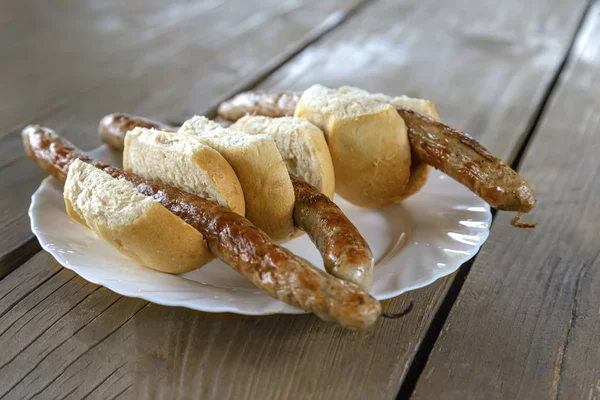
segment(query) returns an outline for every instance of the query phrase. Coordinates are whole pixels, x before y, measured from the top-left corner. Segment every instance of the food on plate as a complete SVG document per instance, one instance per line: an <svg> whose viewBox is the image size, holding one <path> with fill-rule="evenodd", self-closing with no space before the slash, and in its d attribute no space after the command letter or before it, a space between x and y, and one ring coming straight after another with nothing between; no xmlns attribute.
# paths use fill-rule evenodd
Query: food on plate
<svg viewBox="0 0 600 400"><path fill-rule="evenodd" d="M181 134L194 137L196 141L220 154L231 167L237 178L243 193L246 217L276 241L283 241L291 238L295 231L292 214L294 202L294 192L286 167L273 140L265 135L252 135L227 129L203 117L194 117L179 129L179 133L169 137L176 137ZM125 114L111 114L103 118L99 126L99 132L105 143L115 150L125 149L124 160L136 160L140 161L124 167L131 167L132 171L144 175L148 172L146 168L137 169L146 153L136 156L134 148L128 149L127 145L123 145L128 129L136 128L138 121L141 128L150 127L162 127L164 137L168 135L165 131L175 130L164 124ZM157 165L153 176L163 182L169 181L171 173ZM168 184L177 186L178 180L171 180ZM180 185L180 189L187 190ZM184 155L179 150L180 156Z"/></svg>
<svg viewBox="0 0 600 400"><path fill-rule="evenodd" d="M293 116L299 99L302 94L291 92L279 92L273 93L260 91L242 93L225 102L221 103L218 108L218 116L228 121L236 121L247 114L271 117L276 117Z"/></svg>
<svg viewBox="0 0 600 400"><path fill-rule="evenodd" d="M365 207L379 207L395 203L403 198L404 191L410 177L410 166L411 150L404 122L392 105L353 92L335 93L322 85L314 85L303 93L296 108L294 116L305 118L324 131L335 170L337 192L343 197L354 204Z"/></svg>
<svg viewBox="0 0 600 400"><path fill-rule="evenodd" d="M267 134L273 139L286 165L290 175L298 177L315 188L332 200L335 190L335 182L334 169L327 143L321 130L303 118L284 117L280 118L270 118L262 116L252 116L248 114L229 127L234 130L241 131L253 134Z"/></svg>
<svg viewBox="0 0 600 400"><path fill-rule="evenodd" d="M404 119L409 127L409 136L411 140L413 151L420 160L439 169L466 186L493 207L505 211L516 211L518 215L511 221L514 226L525 228L535 227L535 224L520 223L520 219L523 213L530 212L536 205L535 192L525 180L515 171L501 160L492 155L476 141L467 135L433 119L403 107L397 107L398 112Z"/></svg>
<svg viewBox="0 0 600 400"><path fill-rule="evenodd" d="M199 268L214 258L203 239L202 234L173 214L153 199L140 193L127 181L116 179L89 164L77 159L70 166L64 188L64 200L69 218L95 232L123 254L147 267L164 272L178 274Z"/></svg>
<svg viewBox="0 0 600 400"><path fill-rule="evenodd" d="M317 85L308 90L310 104L314 95L322 96L321 102L323 109L321 113L316 110L307 113L306 107L302 105L304 94L284 93L245 92L220 105L218 111L221 118L233 121L247 113L275 117L294 115L303 115L318 126L327 122L323 118L331 113L329 106L336 106L338 97L350 93L370 99L393 104L406 126L412 155L411 159L436 167L459 182L464 184L492 206L501 210L518 212L517 217L513 221L513 225L520 227L530 227L534 225L519 222L519 216L532 210L536 203L534 191L520 175L500 160L494 157L477 142L468 135L450 127L437 120L438 116L431 104L423 100L373 94L353 88L343 87L336 91ZM407 183L405 189L407 196L422 184L414 180L414 187ZM335 163L335 154L340 148L332 149L332 143L328 143ZM352 149L357 152L362 152L364 146L358 145ZM360 129L348 134L350 136L360 134ZM351 137L348 143L361 142ZM411 178L414 166L411 161Z"/></svg>
<svg viewBox="0 0 600 400"><path fill-rule="evenodd" d="M273 297L352 329L366 330L379 316L395 317L381 312L381 304L368 294L373 280L373 255L365 239L332 200L335 190L354 204L366 207L379 207L395 203L417 192L425 183L432 166L444 171L498 209L518 212L513 224L524 228L532 225L519 222L520 215L535 208L535 193L517 173L467 135L441 123L432 102L403 96L392 97L346 86L335 90L316 84L302 93L245 93L219 106L220 118L236 122L228 128L197 115L178 128L127 114L112 114L103 118L98 127L102 140L112 148L123 152L124 170L94 160L49 129L38 126L27 126L22 134L26 152L38 165L66 183L63 195L69 218L92 230L126 256L153 269L170 273L190 272L216 256ZM293 238L299 229L307 233L321 253L327 274L275 243Z"/></svg>
<svg viewBox="0 0 600 400"><path fill-rule="evenodd" d="M118 180L126 181L140 193L150 197L202 234L212 254L223 261L270 295L289 304L314 313L324 320L335 321L347 328L363 330L372 325L382 313L380 303L354 284L334 277L316 268L306 261L272 242L268 236L245 218L216 203L166 185L160 184L92 159L50 129L38 126L27 126L21 134L27 155L42 168L60 180L65 181L72 163L79 159ZM170 242L163 242L162 249L168 248ZM72 175L70 179L75 179L77 175Z"/></svg>
<svg viewBox="0 0 600 400"><path fill-rule="evenodd" d="M305 119L288 117L274 118L248 115L237 121L230 128L256 134L266 133L274 139L290 173L295 192L294 219L295 225L307 233L322 254L326 271L337 277L357 284L365 290L370 290L372 283L373 266L374 262L370 247L355 227L332 200L335 187L334 169L323 132Z"/></svg>
<svg viewBox="0 0 600 400"><path fill-rule="evenodd" d="M247 132L255 134L263 130L272 137L288 169L295 196L293 210L293 222L296 227L307 233L322 255L326 270L334 276L355 283L365 290L370 290L372 284L373 256L369 246L356 228L337 206L329 199L333 197L334 187L333 168L322 133L319 129L304 120L288 118L282 120L257 117L256 122L246 119L241 127ZM111 127L110 131L118 138L122 138L137 134L135 129L129 133L119 131L117 127ZM134 127L138 117L128 116L128 123L121 126ZM176 180L171 180L165 175L163 181L185 190ZM133 147L125 146L126 153L134 151ZM132 168L133 172L139 172L145 176L145 171ZM306 180L309 184L292 174L298 175ZM158 173L164 172L163 168L158 168ZM148 131L157 135L161 134L156 131ZM124 159L134 156L125 154Z"/></svg>
<svg viewBox="0 0 600 400"><path fill-rule="evenodd" d="M167 132L139 127L133 127L133 123L127 123L130 130L126 135L123 156L123 165L124 169L158 182L174 186L182 190L216 202L243 216L245 212L244 194L240 183L233 169L221 154L194 136L178 134L174 132Z"/></svg>
<svg viewBox="0 0 600 400"><path fill-rule="evenodd" d="M343 86L338 89L337 93L354 93L360 96L366 96L378 101L390 103L396 106L402 106L433 118L439 120L440 118L432 102L421 99L412 98L405 96L393 97L382 94L372 94L364 90L348 86ZM431 166L425 163L418 158L411 146L410 177L405 187L400 200L407 198L418 192L426 182L429 174L431 170Z"/></svg>
<svg viewBox="0 0 600 400"><path fill-rule="evenodd" d="M219 152L229 163L237 175L244 193L247 218L271 237L274 241L283 241L289 239L295 232L292 215L294 203L294 191L285 165L274 141L267 135L253 135L225 128L204 117L196 116L186 121L177 131L181 134L191 135L197 138L203 143Z"/></svg>
<svg viewBox="0 0 600 400"><path fill-rule="evenodd" d="M355 283L364 290L368 291L371 289L373 277L374 259L368 244L356 228L335 203L330 200L326 195L318 191L312 186L300 179L291 176L294 187L296 199L294 209L294 220L297 226L307 233L322 255L326 271L335 276L344 280Z"/></svg>

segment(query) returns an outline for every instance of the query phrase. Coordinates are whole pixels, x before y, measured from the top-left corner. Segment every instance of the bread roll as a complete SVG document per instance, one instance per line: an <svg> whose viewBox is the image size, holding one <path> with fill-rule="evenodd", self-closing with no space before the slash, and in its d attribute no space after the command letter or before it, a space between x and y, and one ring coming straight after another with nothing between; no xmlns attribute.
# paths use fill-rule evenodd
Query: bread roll
<svg viewBox="0 0 600 400"><path fill-rule="evenodd" d="M353 92L365 96L369 96L374 99L379 101L392 103L392 104L404 107L439 120L439 116L432 102L423 99L411 98L407 96L392 97L380 93L372 94L364 90L348 86L338 88L338 92L345 93ZM410 177L403 194L402 199L409 197L419 191L426 182L429 174L431 170L430 166L413 157L411 161L411 172Z"/></svg>
<svg viewBox="0 0 600 400"><path fill-rule="evenodd" d="M152 198L141 194L127 181L116 179L87 163L77 160L70 166L63 194L67 212L70 218L95 232L124 255L148 267L160 271L177 274L197 269L213 258L201 234L165 208Z"/></svg>
<svg viewBox="0 0 600 400"><path fill-rule="evenodd" d="M335 170L336 190L342 197L357 205L367 207L378 207L394 203L402 199L410 175L411 155L410 147L404 122L392 105L381 102L357 92L337 92L320 85L314 85L303 93L296 108L295 117L303 117L321 129L325 133Z"/></svg>
<svg viewBox="0 0 600 400"><path fill-rule="evenodd" d="M439 116L433 103L427 100L409 97L404 95L395 97L386 95L381 93L371 93L359 88L348 86L343 86L338 89L337 93L354 93L368 97L370 97L378 101L387 102L404 107L439 120Z"/></svg>
<svg viewBox="0 0 600 400"><path fill-rule="evenodd" d="M273 138L290 174L298 177L316 188L332 200L335 190L335 179L333 166L330 153L322 131L305 119L289 117L274 118L247 115L232 125L231 129L239 130L254 134L267 134Z"/></svg>
<svg viewBox="0 0 600 400"><path fill-rule="evenodd" d="M274 141L267 135L255 135L222 127L216 123L204 117L196 116L184 123L178 132L195 136L203 143L211 147L220 153L232 167L236 174L243 190L246 209L245 215L248 219L265 232L275 241L281 241L289 239L294 232L294 227L292 214L294 203L294 190L286 167Z"/></svg>
<svg viewBox="0 0 600 400"><path fill-rule="evenodd" d="M125 138L125 146L123 154L123 163L125 169L150 179L176 187L181 190L218 203L243 216L245 211L244 196L239 180L232 168L219 152L204 144L200 140L193 136L138 127L128 132Z"/></svg>

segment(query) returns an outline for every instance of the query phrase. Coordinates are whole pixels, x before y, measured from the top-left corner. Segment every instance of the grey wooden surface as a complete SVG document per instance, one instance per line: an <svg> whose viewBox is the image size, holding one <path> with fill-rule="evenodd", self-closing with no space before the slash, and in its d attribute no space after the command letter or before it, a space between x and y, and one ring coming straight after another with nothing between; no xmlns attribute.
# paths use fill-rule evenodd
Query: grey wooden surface
<svg viewBox="0 0 600 400"><path fill-rule="evenodd" d="M521 171L535 181L540 201L536 214L542 225L532 232L515 231L510 225L510 215L500 214L494 223L494 233L476 260L471 272L434 348L416 390L417 398L428 399L434 397L463 398L464 393L470 393L472 398L543 398L600 399L600 297L599 228L596 217L600 217L599 185L600 115L600 4L596 4L591 10L573 49L572 54L543 114L532 141L524 156Z"/></svg>
<svg viewBox="0 0 600 400"><path fill-rule="evenodd" d="M595 269L594 178L598 99L598 58L597 5L589 11L583 29L579 26L588 2L548 0L523 1L365 1L305 2L284 0L275 2L245 2L241 1L171 2L0 2L0 50L6 57L0 65L0 186L0 302L0 398L314 398L472 397L599 398L597 373L600 361L597 333L599 292L594 289ZM30 195L43 176L24 158L17 133L28 122L50 124L85 149L98 145L94 127L105 113L121 110L177 123L191 114L208 112L220 100L244 88L301 89L313 83L356 85L372 91L419 96L433 100L445 121L474 135L489 149L510 162L518 161L538 192L541 204L533 216L542 223L536 231L520 231L507 225L510 216L499 213L488 242L470 266L427 287L383 303L386 310L399 310L413 300L416 309L403 320L378 322L373 330L359 337L309 315L254 317L204 313L160 306L121 296L87 282L60 266L46 253L40 252L30 232L26 215ZM566 69L562 64L574 39L576 44Z"/></svg>

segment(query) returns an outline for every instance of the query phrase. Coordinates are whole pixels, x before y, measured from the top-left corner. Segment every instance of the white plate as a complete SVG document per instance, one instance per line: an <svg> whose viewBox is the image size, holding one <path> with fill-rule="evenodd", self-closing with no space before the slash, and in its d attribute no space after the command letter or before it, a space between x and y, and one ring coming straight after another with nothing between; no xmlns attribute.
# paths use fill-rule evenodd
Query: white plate
<svg viewBox="0 0 600 400"><path fill-rule="evenodd" d="M401 204L373 210L356 207L336 196L335 201L357 227L371 246L376 260L372 295L381 300L397 296L404 292L422 287L455 271L463 263L475 255L488 236L491 217L489 206L467 189L438 171L433 171L427 183L421 191ZM180 306L207 312L230 312L252 315L279 313L299 313L304 312L268 296L218 259L195 271L177 276L148 269L122 255L91 232L71 221L66 214L62 194L62 183L50 177L44 180L33 196L29 212L32 230L45 250L51 253L58 262L91 282L102 285L122 295L141 298L161 305ZM322 262L318 251L305 235L283 245L322 269ZM98 158L114 164L121 163L107 148L101 147L90 153Z"/></svg>

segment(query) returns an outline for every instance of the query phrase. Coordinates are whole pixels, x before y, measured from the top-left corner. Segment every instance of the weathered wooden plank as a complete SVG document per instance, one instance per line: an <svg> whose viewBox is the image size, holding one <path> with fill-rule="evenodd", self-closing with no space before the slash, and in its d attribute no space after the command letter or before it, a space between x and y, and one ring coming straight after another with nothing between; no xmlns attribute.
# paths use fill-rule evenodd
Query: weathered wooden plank
<svg viewBox="0 0 600 400"><path fill-rule="evenodd" d="M25 264L18 270L2 281L0 288L0 318L10 309L22 299L42 284L55 275L61 270L61 266L56 262L48 263L47 268L40 268L40 260L46 264L48 258L42 253L38 253L30 262Z"/></svg>
<svg viewBox="0 0 600 400"><path fill-rule="evenodd" d="M490 1L475 3L463 1L451 5L441 1L428 3L380 1L366 8L323 40L312 46L266 82L264 87L301 88L315 81L331 85L354 84L372 90L419 95L435 100L444 119L479 136L494 152L511 160L567 46L583 7L583 0L566 5L556 1L540 0L526 4L505 2L500 6ZM415 311L400 321L379 321L374 330L361 337L324 323L311 316L273 316L258 318L208 314L153 305L143 309L113 335L133 325L136 333L114 344L122 352L135 352L133 385L122 393L136 397L267 398L289 397L324 398L394 398L410 364L449 285L449 278L423 289L384 303L386 310L400 310L412 299L415 303ZM105 362L105 354L98 345L89 359ZM57 385L55 394L63 395Z"/></svg>
<svg viewBox="0 0 600 400"><path fill-rule="evenodd" d="M524 398L600 399L600 311L600 269L598 239L600 228L596 222L600 216L600 185L598 152L600 148L600 112L598 98L600 91L600 4L595 1L574 47L569 61L524 157L521 170L536 184L540 201L535 215L541 224L533 231L516 231L509 226L510 215L501 213L494 224L490 242L486 244L471 271L416 387L415 398Z"/></svg>
<svg viewBox="0 0 600 400"><path fill-rule="evenodd" d="M410 339L418 336L430 313L413 313L405 319L392 322L380 320L372 331L362 336L322 322L313 316L270 316L258 318L197 313L186 310L151 305L134 317L138 331L137 364L134 387L137 396L155 398L177 398L199 393L201 398L310 398L314 399L361 398L389 398L395 395L398 383L392 378L399 375L405 367L403 354L412 352L417 342ZM392 333L401 326L406 339L402 341ZM421 310L430 311L424 298L418 305ZM403 297L393 302L396 307L406 306ZM388 309L392 303L386 302L384 306Z"/></svg>
<svg viewBox="0 0 600 400"><path fill-rule="evenodd" d="M111 398L111 400L123 400L135 398L134 395L135 395L133 386L130 386L115 395L117 396Z"/></svg>
<svg viewBox="0 0 600 400"><path fill-rule="evenodd" d="M23 266L23 270L47 270L46 275L53 275L40 285L36 291L26 294L0 319L0 341L2 349L0 360L0 396L17 399L29 398L43 392L45 398L58 398L66 394L83 396L96 390L116 394L131 384L129 370L134 353L123 351L113 344L131 339L132 330L124 328L113 334L135 315L147 302L141 300L122 297L115 293L87 282L70 271L64 270L55 275L55 262L48 253L40 253ZM21 274L20 268L15 274ZM128 368L118 368L124 365Z"/></svg>
<svg viewBox="0 0 600 400"><path fill-rule="evenodd" d="M124 393L133 388L133 376L129 367L136 365L133 363L125 363L120 365L97 385L90 393L84 397L88 399L103 399L116 398L122 395L129 399L133 398L132 393L128 395L124 395ZM72 379L81 379L86 380L85 375L83 378L80 372L75 371ZM97 376L95 372L90 372L87 376L93 377ZM95 354L89 354L95 364ZM117 336L114 340L119 341L124 340Z"/></svg>
<svg viewBox="0 0 600 400"><path fill-rule="evenodd" d="M405 368L400 362L404 351L413 351L411 341L403 343L407 348L400 352L394 344L397 338L390 334L391 324L380 321L376 330L361 337L310 316L273 316L261 318L243 317L227 314L206 314L184 309L158 306L147 307L126 322L145 302L121 297L105 289L93 290L96 286L86 282L69 271L64 270L45 282L35 291L22 298L0 322L2 355L0 362L0 394L10 398L28 398L37 393L43 397L58 398L67 395L79 398L88 393L97 397L112 396L123 390L135 390L136 397L163 395L173 399L179 394L184 398L199 391L216 398L223 398L222 390L231 385L231 396L259 396L265 388L245 386L256 371L266 368L279 383L270 387L268 397L290 396L303 391L314 394L318 398L336 397L342 387L349 396L365 396L371 393L383 396L394 389L395 382L388 380L388 373ZM288 376L299 376L320 364L335 370L333 362L341 362L347 365L343 373L315 376L307 388L304 380L293 381L286 387L282 386ZM404 325L403 331L408 337L418 336L420 327L426 325L431 312L413 313L405 319L392 322ZM52 270L53 260L49 254L41 253L22 267ZM354 363L354 359L369 360L367 367ZM349 379L361 384L353 388L346 387ZM237 378L230 376L236 365L240 366ZM395 356L386 355L390 347L396 348ZM395 307L406 307L402 301L395 300ZM419 309L429 311L427 304L418 304ZM44 311L54 310L51 317L45 316ZM352 349L346 349L347 343L353 343ZM367 383L378 384L371 388Z"/></svg>
<svg viewBox="0 0 600 400"><path fill-rule="evenodd" d="M14 251L32 239L26 214L29 198L44 175L24 157L19 132L24 125L32 122L52 126L83 148L93 148L101 143L94 132L101 117L110 112L125 111L168 120L185 115L204 112L221 98L250 83L342 20L364 0L311 1L299 3L293 0L248 1L244 0L190 2L134 1L123 2L114 0L69 2L65 1L40 2L28 1L0 3L0 37L11 39L0 41L2 87L0 100L0 190L11 195L0 197L0 277L22 262Z"/></svg>
<svg viewBox="0 0 600 400"><path fill-rule="evenodd" d="M133 333L131 327L123 329L117 334L113 334L137 313L147 302L137 299L121 297L107 308L82 304L81 309L93 316L84 326L74 325L69 340L63 342L41 361L24 359L25 366L36 365L22 380L7 393L6 398L23 399L42 394L47 398L60 398L67 392L71 398L82 398L98 389L102 390L101 385L109 385L110 391L115 394L131 385L131 368L135 365L134 361L135 353L117 350L115 344L130 340ZM67 320L77 313L73 312L56 324L65 326L58 328L61 332L71 327ZM97 296L109 301L115 294L109 295L107 289L100 289ZM30 348L36 347L34 343Z"/></svg>
<svg viewBox="0 0 600 400"><path fill-rule="evenodd" d="M10 308L0 319L0 335L13 328L16 332L33 319L38 318L41 314L51 318L45 323L52 323L52 317L56 317L55 312L63 311L67 313L68 309L63 310L46 310L43 303L46 299L56 291L60 291L64 298L68 300L78 298L86 295L95 288L91 286L87 287L82 283L80 289L84 290L75 297L72 287L70 291L63 288L65 282L74 278L75 274L67 270L62 270L48 280L45 284L33 291L26 301L20 301ZM18 352L18 349L13 348L3 355L10 358L11 352ZM27 338L21 337L21 341ZM43 261L43 258L38 259Z"/></svg>

